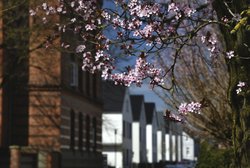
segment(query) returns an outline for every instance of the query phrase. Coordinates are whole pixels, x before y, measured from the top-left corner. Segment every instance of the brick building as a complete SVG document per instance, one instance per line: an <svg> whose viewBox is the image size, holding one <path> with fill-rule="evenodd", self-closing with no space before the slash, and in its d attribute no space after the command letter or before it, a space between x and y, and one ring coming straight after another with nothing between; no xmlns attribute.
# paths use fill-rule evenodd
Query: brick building
<svg viewBox="0 0 250 168"><path fill-rule="evenodd" d="M101 113L102 109L101 100L101 80L99 76L90 74L81 70L81 61L76 55L68 53L51 48L47 49L38 47L44 40L48 32L40 30L30 32L30 25L34 22L29 15L29 2L19 3L14 0L0 0L0 6L1 10L9 9L4 12L0 22L0 41L1 45L0 52L0 74L1 78L0 99L0 162L1 168L27 168L31 167L48 168L66 167L71 168L77 167L96 168L102 167L101 140ZM13 4L18 7L13 8L8 8ZM61 40L59 38L53 42L57 43Z"/></svg>

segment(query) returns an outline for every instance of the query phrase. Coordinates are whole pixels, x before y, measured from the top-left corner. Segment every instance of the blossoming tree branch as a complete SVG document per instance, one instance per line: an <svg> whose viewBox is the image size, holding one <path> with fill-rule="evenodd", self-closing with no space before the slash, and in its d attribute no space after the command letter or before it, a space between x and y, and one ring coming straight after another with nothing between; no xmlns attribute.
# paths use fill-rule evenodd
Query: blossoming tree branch
<svg viewBox="0 0 250 168"><path fill-rule="evenodd" d="M76 45L68 44L63 42L61 47L66 48L74 48L75 53L81 55L83 59L82 70L94 73L100 71L103 78L107 80L112 80L117 84L128 86L135 84L139 87L147 79L152 87L157 86L167 90L171 90L175 84L174 69L180 53L184 47L191 47L194 40L199 42L207 48L208 53L205 57L215 58L223 55L228 62L235 58L239 57L234 50L224 49L218 46L218 39L213 33L206 31L206 27L215 24L222 26L226 29L230 30L232 34L237 32L239 28L247 25L246 21L249 17L249 11L244 12L245 17L231 11L226 2L225 5L228 9L228 15L217 17L214 12L210 1L186 3L176 3L172 2L164 3L157 3L152 1L132 0L128 1L122 0L114 0L110 7L100 8L100 1L92 0L60 0L57 4L44 3L30 10L30 15L37 15L45 25L50 22L51 16L55 15L59 15L63 18L60 23L55 24L57 28L54 34L63 34L70 31L80 38ZM166 112L166 118L179 122L183 122L187 113L200 113L201 108L205 106L205 102L192 102L188 103L183 103L178 107L178 114L174 113ZM114 61L120 57L110 54L110 50L112 46L118 47L124 57L136 57L135 63L127 66L125 72L118 72ZM168 55L174 60L169 68L160 68L156 54L169 48L172 53ZM245 90L248 86L246 82L238 80L235 93L240 94L244 94ZM172 84L168 85L163 81L166 76L172 79ZM46 42L47 48L53 41L53 37ZM155 58L153 62L150 57Z"/></svg>

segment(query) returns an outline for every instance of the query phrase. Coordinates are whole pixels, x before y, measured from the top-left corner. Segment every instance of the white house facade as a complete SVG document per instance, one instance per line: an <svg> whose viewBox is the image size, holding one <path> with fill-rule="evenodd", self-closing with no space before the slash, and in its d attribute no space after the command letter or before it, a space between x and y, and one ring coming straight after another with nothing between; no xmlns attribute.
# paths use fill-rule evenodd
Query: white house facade
<svg viewBox="0 0 250 168"><path fill-rule="evenodd" d="M104 110L102 118L103 119L102 130L102 136L103 154L107 156L107 165L117 168L128 168L132 167L132 112L130 103L130 99L128 89L120 86L115 86L109 83L104 83L103 96L104 106Z"/></svg>
<svg viewBox="0 0 250 168"><path fill-rule="evenodd" d="M145 163L147 162L146 149L146 120L144 102L144 96L142 95L131 95L130 97L132 109L133 118L132 131L132 138L133 160L133 164L136 165L140 164L141 163Z"/></svg>
<svg viewBox="0 0 250 168"><path fill-rule="evenodd" d="M194 161L195 159L195 151L194 153L195 147L195 143L193 138L189 136L186 132L183 132L182 134L183 150L183 159L185 160Z"/></svg>
<svg viewBox="0 0 250 168"><path fill-rule="evenodd" d="M182 132L182 128L179 124L172 122L168 122L168 127L165 134L165 160L171 162L179 162L183 160L183 149Z"/></svg>
<svg viewBox="0 0 250 168"><path fill-rule="evenodd" d="M155 104L153 103L145 103L145 110L147 123L146 128L146 135L147 143L146 141L147 155L147 159L148 163L156 163L157 161L157 120L156 115Z"/></svg>
<svg viewBox="0 0 250 168"><path fill-rule="evenodd" d="M164 114L162 112L158 112L156 113L158 126L157 133L157 162L164 161L167 159L165 157L166 153L166 148L165 150L166 142L165 138L166 128L166 122L168 121L164 120Z"/></svg>

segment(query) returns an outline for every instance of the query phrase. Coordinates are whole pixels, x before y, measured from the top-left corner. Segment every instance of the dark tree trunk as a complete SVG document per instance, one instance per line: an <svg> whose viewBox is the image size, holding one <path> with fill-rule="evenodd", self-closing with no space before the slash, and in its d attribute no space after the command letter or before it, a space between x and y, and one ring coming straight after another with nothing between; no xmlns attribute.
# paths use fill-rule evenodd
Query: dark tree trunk
<svg viewBox="0 0 250 168"><path fill-rule="evenodd" d="M228 96L233 112L233 123L232 138L234 153L235 158L232 167L239 168L246 168L250 167L250 31L246 30L247 25L240 27L234 34L230 33L234 26L233 24L231 29L221 27L223 36L225 41L227 51L233 50L235 53L235 58L227 60L230 79L229 84L228 92ZM245 10L249 10L249 6L247 0L233 0L228 3L228 7L220 0L214 0L213 6L217 13L219 19L224 16L232 17L228 9L229 8L233 13L238 14ZM241 81L246 82L247 86L246 86L241 94L236 94L237 85ZM248 16L248 23L249 25L250 16Z"/></svg>

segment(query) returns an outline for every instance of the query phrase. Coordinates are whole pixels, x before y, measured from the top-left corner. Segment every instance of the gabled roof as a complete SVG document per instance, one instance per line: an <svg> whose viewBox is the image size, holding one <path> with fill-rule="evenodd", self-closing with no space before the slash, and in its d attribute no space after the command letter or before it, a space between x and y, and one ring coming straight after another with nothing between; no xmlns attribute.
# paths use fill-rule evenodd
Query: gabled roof
<svg viewBox="0 0 250 168"><path fill-rule="evenodd" d="M102 83L103 99L103 108L105 113L121 113L124 101L126 91L126 87L120 85L116 85L109 81L106 81Z"/></svg>
<svg viewBox="0 0 250 168"><path fill-rule="evenodd" d="M133 121L139 121L140 119L141 112L142 108L141 110L142 105L144 102L144 96L142 95L131 95L130 98L131 105L133 117Z"/></svg>
<svg viewBox="0 0 250 168"><path fill-rule="evenodd" d="M147 124L152 124L153 115L155 108L155 103L153 103L149 102L151 103L147 103L143 104L145 105L145 112L146 116Z"/></svg>

